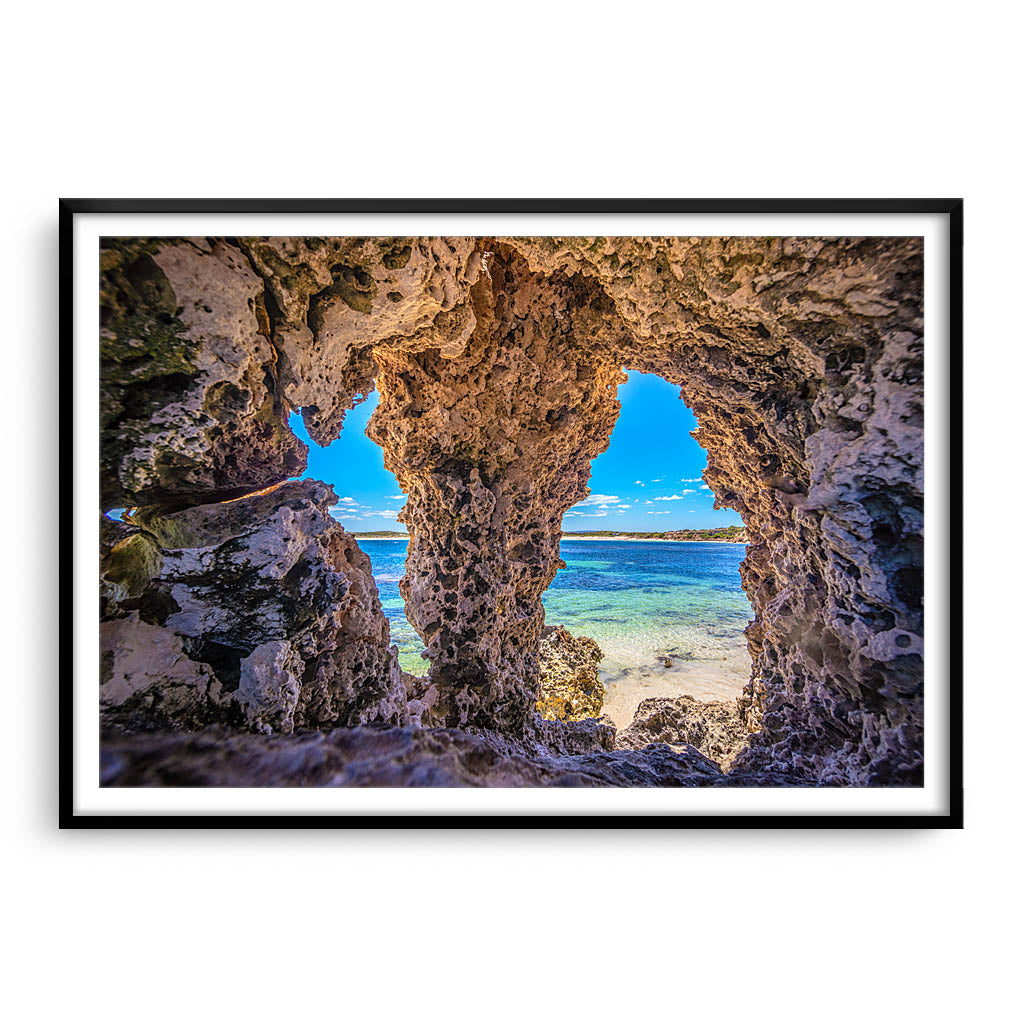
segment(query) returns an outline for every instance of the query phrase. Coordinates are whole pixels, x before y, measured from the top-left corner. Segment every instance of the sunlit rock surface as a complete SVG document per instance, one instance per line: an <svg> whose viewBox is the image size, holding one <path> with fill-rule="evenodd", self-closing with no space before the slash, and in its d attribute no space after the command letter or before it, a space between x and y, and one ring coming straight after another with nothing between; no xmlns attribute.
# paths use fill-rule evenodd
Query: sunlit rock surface
<svg viewBox="0 0 1024 1024"><path fill-rule="evenodd" d="M677 386L699 420L698 439L708 451L707 481L718 501L740 512L750 539L741 575L756 616L747 633L754 671L740 710L751 737L729 776L773 773L820 785L909 785L922 779L923 521L922 244L917 238L663 238L345 239L107 239L101 252L103 479L104 506L164 505L149 525L119 539L106 530L105 617L139 619L180 636L188 657L210 667L240 717L221 728L271 729L409 720L404 687L372 607L372 581L353 540L331 533L322 501L316 516L253 499L242 556L235 557L232 538L177 547L159 521L205 522L203 508L301 473L305 451L286 428L287 411L300 406L313 439L323 444L338 435L345 412L376 384L381 400L368 428L409 498L401 517L411 536L402 594L430 658L429 678L414 696L416 721L516 739L529 735L539 694L542 595L559 567L558 540L563 512L586 495L590 463L609 443L623 368L658 373ZM253 589L208 585L265 556ZM282 584L299 596L276 604L268 592ZM207 697L211 719L218 723L221 705ZM301 562L310 576L287 576Z"/></svg>
<svg viewBox="0 0 1024 1024"><path fill-rule="evenodd" d="M700 701L688 695L674 698L651 698L641 701L631 725L617 733L616 744L617 748L642 750L652 743L692 746L726 770L730 769L738 754L749 744L751 738L737 701Z"/></svg>
<svg viewBox="0 0 1024 1024"><path fill-rule="evenodd" d="M543 718L551 720L576 720L600 717L606 690L599 678L598 668L603 655L596 642L588 637L576 637L563 627L545 627L540 638L540 696L536 708Z"/></svg>

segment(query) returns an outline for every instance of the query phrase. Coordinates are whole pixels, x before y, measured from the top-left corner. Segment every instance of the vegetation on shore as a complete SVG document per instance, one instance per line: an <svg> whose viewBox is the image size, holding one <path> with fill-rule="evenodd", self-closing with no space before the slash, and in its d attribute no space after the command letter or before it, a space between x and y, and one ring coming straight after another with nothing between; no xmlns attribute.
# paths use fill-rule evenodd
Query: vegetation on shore
<svg viewBox="0 0 1024 1024"><path fill-rule="evenodd" d="M576 537L624 538L693 541L719 541L747 543L749 539L745 526L728 526L708 529L689 529L658 532L650 532L595 530L572 532L563 531L562 537L569 539Z"/></svg>
<svg viewBox="0 0 1024 1024"><path fill-rule="evenodd" d="M563 531L561 537L568 539L583 537L646 539L690 541L710 541L746 543L750 540L744 526L728 526L709 529L690 529L653 532L594 530L570 532ZM380 530L379 531L353 532L352 536L365 539L382 538L405 538L409 535L404 531Z"/></svg>

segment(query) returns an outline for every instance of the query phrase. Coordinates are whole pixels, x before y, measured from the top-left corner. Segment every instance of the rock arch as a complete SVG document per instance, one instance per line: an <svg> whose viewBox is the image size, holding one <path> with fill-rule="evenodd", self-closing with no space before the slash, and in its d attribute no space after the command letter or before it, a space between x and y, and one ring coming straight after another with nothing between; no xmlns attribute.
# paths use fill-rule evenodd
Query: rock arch
<svg viewBox="0 0 1024 1024"><path fill-rule="evenodd" d="M586 493L590 461L605 448L619 410L615 394L624 367L657 373L681 388L710 459L705 477L720 503L738 509L752 538L741 573L756 616L747 633L754 670L741 706L753 740L733 771L824 784L919 783L922 766L922 248L920 239L864 238L238 238L105 241L102 252L103 501L142 509L130 526L108 524L103 580L116 657L128 658L132 629L163 629L202 670L207 698L185 718L267 728L386 723L485 733L496 750L534 738L542 594L557 572L561 516ZM327 519L325 495L302 483L278 488L290 518L273 495L243 497L301 473L305 453L284 424L289 410L301 408L312 439L326 444L375 380L381 400L368 428L409 498L402 515L411 535L403 590L408 617L426 642L432 665L426 683L401 676L381 634L355 541ZM259 562L263 581L287 581L309 612L301 623L264 608L263 630L242 643L183 633L181 602L230 604L222 567ZM193 554L194 576L166 568L211 538L187 534L197 520L218 523L219 560ZM106 707L111 724L147 722L146 693L122 683L130 697ZM296 521L303 537L321 538L296 555ZM547 750L573 744L546 730ZM155 724L188 727L167 713Z"/></svg>

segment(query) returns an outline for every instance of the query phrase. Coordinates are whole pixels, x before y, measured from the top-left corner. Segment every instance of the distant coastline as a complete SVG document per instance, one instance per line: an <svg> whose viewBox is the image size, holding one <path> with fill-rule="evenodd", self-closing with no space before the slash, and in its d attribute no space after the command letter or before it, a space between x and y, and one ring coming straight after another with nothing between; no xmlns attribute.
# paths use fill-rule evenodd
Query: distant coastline
<svg viewBox="0 0 1024 1024"><path fill-rule="evenodd" d="M712 543L749 543L749 537L745 528L734 526L702 530L686 530L666 531L658 533L652 532L608 531L564 532L560 535L562 540L579 541L644 541ZM409 534L394 531L352 532L356 539L409 540Z"/></svg>
<svg viewBox="0 0 1024 1024"><path fill-rule="evenodd" d="M746 527L730 526L710 529L689 529L658 532L617 531L589 531L577 533L563 531L561 536L563 540L591 540L646 541L741 543L750 543Z"/></svg>

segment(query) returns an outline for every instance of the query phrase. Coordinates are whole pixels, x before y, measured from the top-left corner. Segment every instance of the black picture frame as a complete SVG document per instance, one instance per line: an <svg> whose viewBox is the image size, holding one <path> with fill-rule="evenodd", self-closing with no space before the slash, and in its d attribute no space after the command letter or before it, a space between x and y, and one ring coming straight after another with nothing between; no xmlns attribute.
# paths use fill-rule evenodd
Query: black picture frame
<svg viewBox="0 0 1024 1024"><path fill-rule="evenodd" d="M59 414L60 418L59 485L63 496L73 493L73 480L74 220L77 214L102 213L155 214L398 214L453 213L476 214L938 214L948 217L949 256L948 286L950 402L948 427L950 487L949 496L949 788L947 814L804 814L710 815L704 814L568 815L295 815L289 814L233 815L80 815L74 810L73 631L73 575L62 571L59 600L59 828L89 828L502 828L960 828L964 827L963 760L963 200L959 198L799 199L508 199L250 199L68 198L59 200ZM62 517L58 542L60 565L73 565L73 529L68 517Z"/></svg>

